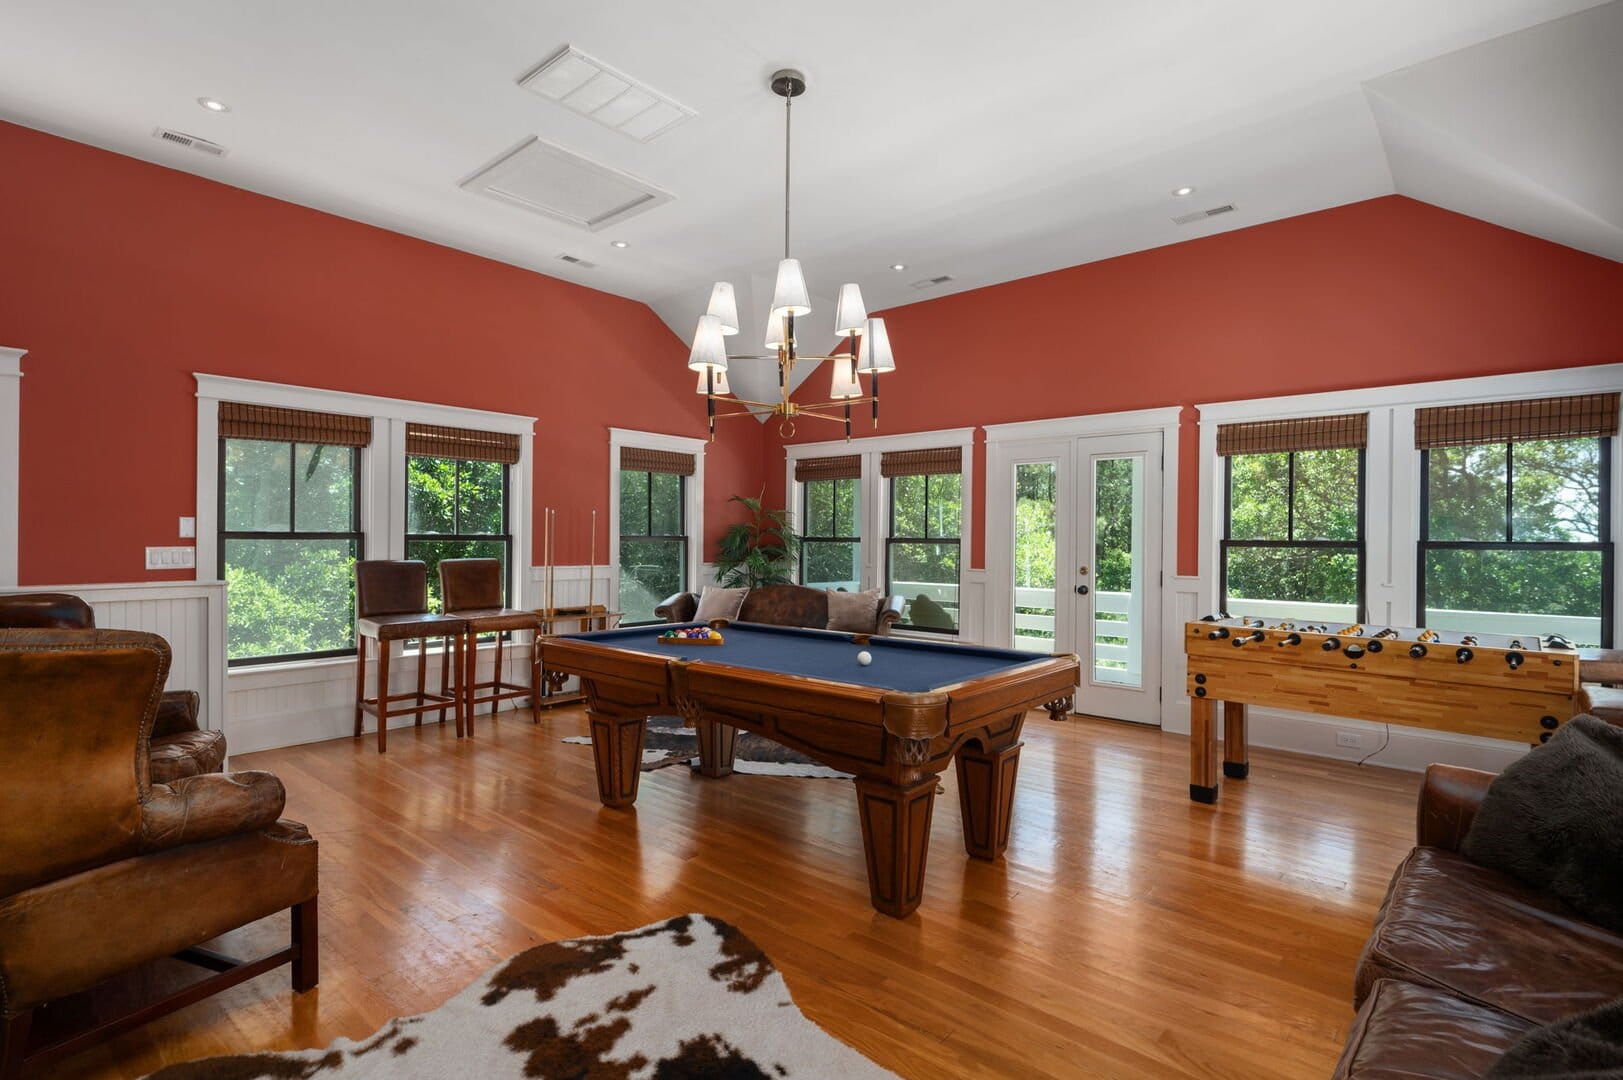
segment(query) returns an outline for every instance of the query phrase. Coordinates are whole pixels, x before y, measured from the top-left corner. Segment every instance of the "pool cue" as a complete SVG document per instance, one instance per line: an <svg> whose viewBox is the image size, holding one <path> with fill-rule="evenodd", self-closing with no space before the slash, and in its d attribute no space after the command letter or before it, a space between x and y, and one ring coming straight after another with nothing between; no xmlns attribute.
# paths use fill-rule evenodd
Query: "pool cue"
<svg viewBox="0 0 1623 1080"><path fill-rule="evenodd" d="M595 559L596 509L592 508L591 515L590 544L588 587L588 602L586 608L588 618L585 628L589 630L594 628L592 618L594 610L595 590Z"/></svg>

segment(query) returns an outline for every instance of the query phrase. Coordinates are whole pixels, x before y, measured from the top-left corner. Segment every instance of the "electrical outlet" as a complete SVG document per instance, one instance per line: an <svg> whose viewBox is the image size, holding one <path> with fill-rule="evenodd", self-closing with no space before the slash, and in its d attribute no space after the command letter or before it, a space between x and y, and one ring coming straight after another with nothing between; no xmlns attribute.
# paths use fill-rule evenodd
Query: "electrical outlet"
<svg viewBox="0 0 1623 1080"><path fill-rule="evenodd" d="M1361 748L1362 738L1359 733L1347 731L1336 731L1336 746L1343 748Z"/></svg>

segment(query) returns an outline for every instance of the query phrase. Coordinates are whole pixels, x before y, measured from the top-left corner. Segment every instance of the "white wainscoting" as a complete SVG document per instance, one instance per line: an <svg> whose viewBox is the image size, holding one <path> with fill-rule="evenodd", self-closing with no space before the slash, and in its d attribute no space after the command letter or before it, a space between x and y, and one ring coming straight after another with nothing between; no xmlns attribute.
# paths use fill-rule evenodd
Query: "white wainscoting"
<svg viewBox="0 0 1623 1080"><path fill-rule="evenodd" d="M98 628L141 630L157 634L167 639L173 656L166 689L195 691L200 695L200 722L205 728L226 729L228 712L225 650L224 582L144 582L140 583L13 587L0 588L0 593L63 592L79 596L93 607ZM228 742L234 738L234 732L228 732Z"/></svg>

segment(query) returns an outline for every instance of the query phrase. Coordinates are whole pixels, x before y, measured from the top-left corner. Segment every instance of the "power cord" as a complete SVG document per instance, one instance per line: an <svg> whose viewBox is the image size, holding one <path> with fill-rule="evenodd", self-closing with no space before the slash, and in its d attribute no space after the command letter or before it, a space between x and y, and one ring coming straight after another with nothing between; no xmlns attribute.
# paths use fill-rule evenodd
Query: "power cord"
<svg viewBox="0 0 1623 1080"><path fill-rule="evenodd" d="M1388 723L1384 725L1384 735L1382 744L1357 762L1357 767L1362 767L1372 758L1382 752L1390 745L1391 725Z"/></svg>

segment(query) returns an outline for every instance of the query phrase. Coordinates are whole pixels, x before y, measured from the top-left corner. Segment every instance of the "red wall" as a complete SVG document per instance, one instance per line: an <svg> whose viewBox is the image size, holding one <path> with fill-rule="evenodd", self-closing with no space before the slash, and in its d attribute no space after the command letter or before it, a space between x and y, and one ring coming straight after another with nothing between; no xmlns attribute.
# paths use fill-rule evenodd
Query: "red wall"
<svg viewBox="0 0 1623 1080"><path fill-rule="evenodd" d="M20 581L27 584L127 581L176 576L144 571L144 546L177 544L177 517L195 515L196 371L537 416L534 506L557 507L561 563L587 561L589 510L600 510L597 561L607 560L608 426L702 437L703 399L694 394L684 345L641 303L0 122L0 344L23 349ZM762 482L764 435L748 424L730 431L707 452L706 524L711 542L733 516L726 496L757 491Z"/></svg>
<svg viewBox="0 0 1623 1080"><path fill-rule="evenodd" d="M899 369L885 384L880 433L885 434L1623 361L1623 265L1395 195L897 308L884 313ZM1196 573L1198 458L1193 410L1186 408L1180 446L1179 573ZM984 566L984 440L978 444L971 565ZM766 477L773 498L782 499L782 443L769 431ZM823 395L828 376L820 371L807 380L808 395Z"/></svg>

